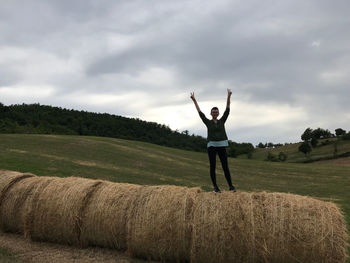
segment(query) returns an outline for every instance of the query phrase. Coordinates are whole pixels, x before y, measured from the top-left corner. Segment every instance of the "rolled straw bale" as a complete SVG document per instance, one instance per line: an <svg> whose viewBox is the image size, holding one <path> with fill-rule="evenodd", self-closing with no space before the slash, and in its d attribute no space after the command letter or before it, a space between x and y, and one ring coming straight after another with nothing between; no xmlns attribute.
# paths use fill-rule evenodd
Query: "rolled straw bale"
<svg viewBox="0 0 350 263"><path fill-rule="evenodd" d="M26 178L32 177L36 176L35 175L28 173L22 173L13 171L1 170L0 171L0 211L2 210L3 202L6 196L8 191L17 183ZM2 223L0 220L0 229L2 229Z"/></svg>
<svg viewBox="0 0 350 263"><path fill-rule="evenodd" d="M33 192L37 191L37 189L41 189L50 182L54 180L54 178L48 177L39 177L36 176L32 177L28 177L18 182L9 189L3 198L2 204L0 208L0 226L2 230L6 231L22 233L24 232L24 227L26 216L31 208L31 203L33 196Z"/></svg>
<svg viewBox="0 0 350 263"><path fill-rule="evenodd" d="M132 214L128 211L133 208L135 200L137 199L138 193L141 186L132 184L103 182L101 186L95 192L85 210L85 213L83 217L83 222L81 236L81 242L85 244L96 245L106 247L115 248L121 250L126 250L127 246L128 222Z"/></svg>
<svg viewBox="0 0 350 263"><path fill-rule="evenodd" d="M26 235L35 240L48 241L65 244L81 245L80 240L80 236L82 224L82 216L92 194L101 183L100 181L71 177L67 178L57 178L41 190L33 200L31 207L32 210L28 216L28 222L26 222Z"/></svg>
<svg viewBox="0 0 350 263"><path fill-rule="evenodd" d="M3 195L8 189L12 187L12 185L21 180L25 178L35 176L35 175L28 173L22 173L14 171L2 170L0 170L0 202Z"/></svg>
<svg viewBox="0 0 350 263"><path fill-rule="evenodd" d="M346 254L346 242L347 236L344 218L338 209L334 204L317 200L312 198L280 193L248 193L240 192L236 193L224 192L220 195L207 193L200 193L196 200L194 209L193 234L191 253L191 262L199 262L203 263L214 262L317 262L345 262Z"/></svg>
<svg viewBox="0 0 350 263"><path fill-rule="evenodd" d="M134 209L130 211L133 214L129 218L128 250L131 255L142 258L173 262L187 262L190 256L190 250L192 230L192 209L193 203L200 189L198 188L192 188L172 186L146 186L141 189Z"/></svg>

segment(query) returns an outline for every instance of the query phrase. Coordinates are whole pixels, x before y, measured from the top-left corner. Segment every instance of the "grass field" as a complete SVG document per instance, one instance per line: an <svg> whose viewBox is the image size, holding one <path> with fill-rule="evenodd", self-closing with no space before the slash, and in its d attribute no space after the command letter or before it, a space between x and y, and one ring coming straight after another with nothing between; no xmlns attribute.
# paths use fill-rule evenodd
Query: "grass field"
<svg viewBox="0 0 350 263"><path fill-rule="evenodd" d="M16 255L7 249L5 248L0 248L0 262L3 263L18 263L22 262Z"/></svg>
<svg viewBox="0 0 350 263"><path fill-rule="evenodd" d="M169 184L185 186L199 186L204 190L211 190L208 160L207 154L180 150L141 142L99 137L42 135L0 134L0 169L6 169L33 173L40 176L57 176L61 177L74 176L140 184ZM239 191L257 191L286 192L316 197L320 199L337 203L344 212L349 228L350 224L350 166L325 163L313 163L309 164L295 163L275 163L258 160L238 159L229 158L229 164L233 182ZM217 177L218 183L224 191L227 187L222 170L218 161Z"/></svg>

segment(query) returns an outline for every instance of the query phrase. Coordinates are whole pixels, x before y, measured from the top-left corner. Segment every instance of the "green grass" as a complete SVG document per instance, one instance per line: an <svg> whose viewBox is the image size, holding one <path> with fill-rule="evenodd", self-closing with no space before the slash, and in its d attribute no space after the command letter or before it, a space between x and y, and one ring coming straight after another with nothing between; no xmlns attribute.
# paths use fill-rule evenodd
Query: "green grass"
<svg viewBox="0 0 350 263"><path fill-rule="evenodd" d="M61 177L74 176L140 184L170 184L184 186L199 186L205 190L211 190L208 159L207 154L181 150L140 142L101 137L11 134L0 134L0 169L7 169L33 173L40 176L57 176ZM316 197L320 199L337 203L343 211L349 227L350 225L350 166L340 166L317 163L308 164L298 163L275 163L258 160L238 159L229 158L229 165L233 182L240 191L256 191L285 192ZM222 189L228 188L218 160L217 180Z"/></svg>
<svg viewBox="0 0 350 263"><path fill-rule="evenodd" d="M0 262L3 263L18 263L22 262L16 255L7 249L5 248L1 248L0 246Z"/></svg>
<svg viewBox="0 0 350 263"><path fill-rule="evenodd" d="M326 139L331 143L327 145L320 145L327 140L325 139L319 141L318 146L312 149L311 153L307 157L302 153L297 150L301 143L297 143L283 146L275 148L256 148L252 156L252 160L262 160L260 161L266 160L268 152L270 152L278 156L279 153L282 152L286 153L288 156L287 162L304 162L305 160L312 159L329 158L333 158L334 154L334 142L336 141L336 138ZM338 140L338 155L348 152L350 152L350 140ZM247 159L247 155L241 155L238 159Z"/></svg>

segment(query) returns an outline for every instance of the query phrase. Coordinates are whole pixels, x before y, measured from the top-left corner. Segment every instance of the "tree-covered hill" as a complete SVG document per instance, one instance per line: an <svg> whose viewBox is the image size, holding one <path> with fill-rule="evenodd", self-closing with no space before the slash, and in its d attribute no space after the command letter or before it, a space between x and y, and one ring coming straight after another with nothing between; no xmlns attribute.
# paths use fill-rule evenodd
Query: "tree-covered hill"
<svg viewBox="0 0 350 263"><path fill-rule="evenodd" d="M195 151L206 151L206 139L200 136L189 135L187 131L181 132L171 130L168 126L163 125L153 122L149 122L138 119L130 118L104 113L97 113L73 110L63 108L37 104L19 104L6 106L0 103L0 133L16 133L39 134L85 135L92 136L110 137L148 142L160 145Z"/></svg>

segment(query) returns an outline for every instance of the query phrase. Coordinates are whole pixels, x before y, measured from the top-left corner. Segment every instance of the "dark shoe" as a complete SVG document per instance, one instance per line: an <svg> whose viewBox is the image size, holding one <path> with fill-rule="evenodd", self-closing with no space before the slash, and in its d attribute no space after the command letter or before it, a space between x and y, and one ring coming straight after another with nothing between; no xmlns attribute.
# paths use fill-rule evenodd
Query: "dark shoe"
<svg viewBox="0 0 350 263"><path fill-rule="evenodd" d="M218 187L214 187L213 192L217 193L221 193L220 189Z"/></svg>
<svg viewBox="0 0 350 263"><path fill-rule="evenodd" d="M229 191L236 192L236 190L234 186L230 186L229 189Z"/></svg>

